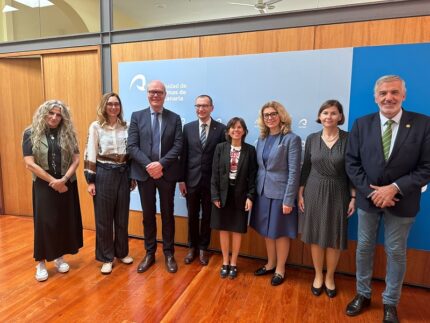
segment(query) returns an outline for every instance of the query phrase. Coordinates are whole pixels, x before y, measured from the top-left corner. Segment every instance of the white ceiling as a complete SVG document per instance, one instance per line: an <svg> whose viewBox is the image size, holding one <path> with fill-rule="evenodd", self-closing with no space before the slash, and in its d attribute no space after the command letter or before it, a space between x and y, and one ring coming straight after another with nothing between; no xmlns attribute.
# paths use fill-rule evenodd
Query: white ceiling
<svg viewBox="0 0 430 323"><path fill-rule="evenodd" d="M250 6L233 5L228 2L234 2L253 5L259 0L149 0L144 1L140 0L113 0L114 12L114 18L116 12L118 18L114 22L115 26L126 25L140 27L146 27L215 20L237 17L243 17L259 15L259 11ZM408 1L406 0L303 0L283 0L275 4L273 9L269 10L267 14L285 12L304 11L346 6L353 6L367 4L375 4L383 2Z"/></svg>

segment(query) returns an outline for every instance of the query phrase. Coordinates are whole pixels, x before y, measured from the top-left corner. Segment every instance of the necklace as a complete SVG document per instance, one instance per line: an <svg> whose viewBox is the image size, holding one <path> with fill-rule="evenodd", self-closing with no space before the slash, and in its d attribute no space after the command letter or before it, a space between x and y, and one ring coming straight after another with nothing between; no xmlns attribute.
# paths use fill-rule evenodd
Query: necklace
<svg viewBox="0 0 430 323"><path fill-rule="evenodd" d="M51 153L51 165L52 169L56 175L57 172L56 167L56 162L55 160L56 156L55 149L56 139L53 133L50 133L48 137L49 138L48 142L49 141Z"/></svg>
<svg viewBox="0 0 430 323"><path fill-rule="evenodd" d="M322 136L322 138L327 142L332 142L336 140L339 136L339 129L336 134L333 136L327 136L323 131Z"/></svg>

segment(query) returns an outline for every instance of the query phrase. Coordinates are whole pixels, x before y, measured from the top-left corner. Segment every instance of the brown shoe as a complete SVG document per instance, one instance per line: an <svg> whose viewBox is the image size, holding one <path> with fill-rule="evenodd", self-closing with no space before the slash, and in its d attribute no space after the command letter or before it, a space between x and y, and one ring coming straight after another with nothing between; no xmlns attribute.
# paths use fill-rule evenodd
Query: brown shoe
<svg viewBox="0 0 430 323"><path fill-rule="evenodd" d="M170 273L176 273L178 269L178 267L173 255L168 255L170 256L165 256L165 260L166 270Z"/></svg>
<svg viewBox="0 0 430 323"><path fill-rule="evenodd" d="M209 261L209 252L206 250L200 250L199 255L199 261L201 265L206 266L208 265Z"/></svg>
<svg viewBox="0 0 430 323"><path fill-rule="evenodd" d="M148 270L155 262L155 256L152 254L147 254L144 258L139 264L137 268L137 272L140 273L142 273Z"/></svg>
<svg viewBox="0 0 430 323"><path fill-rule="evenodd" d="M190 248L188 251L187 255L184 258L184 263L187 264L191 264L193 262L197 255L196 249L194 248Z"/></svg>

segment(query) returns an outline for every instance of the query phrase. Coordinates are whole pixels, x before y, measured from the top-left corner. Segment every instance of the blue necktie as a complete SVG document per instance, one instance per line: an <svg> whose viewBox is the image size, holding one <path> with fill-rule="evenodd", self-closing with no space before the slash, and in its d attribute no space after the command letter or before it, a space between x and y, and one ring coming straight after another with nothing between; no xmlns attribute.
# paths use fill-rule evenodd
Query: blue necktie
<svg viewBox="0 0 430 323"><path fill-rule="evenodd" d="M158 117L160 113L155 112L153 113L154 119L153 117L152 136L151 159L153 161L158 161L159 159L160 138L160 127Z"/></svg>

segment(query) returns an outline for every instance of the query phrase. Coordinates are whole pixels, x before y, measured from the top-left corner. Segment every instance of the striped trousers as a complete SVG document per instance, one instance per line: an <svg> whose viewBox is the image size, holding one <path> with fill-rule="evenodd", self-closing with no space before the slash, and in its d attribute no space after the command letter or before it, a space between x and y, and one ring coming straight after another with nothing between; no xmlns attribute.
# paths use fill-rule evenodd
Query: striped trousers
<svg viewBox="0 0 430 323"><path fill-rule="evenodd" d="M97 165L96 174L96 194L94 197L94 206L96 225L96 260L103 262L112 262L115 258L123 258L127 256L129 251L128 240L129 207L130 197L130 187L128 175L127 166L116 168L107 168Z"/></svg>

